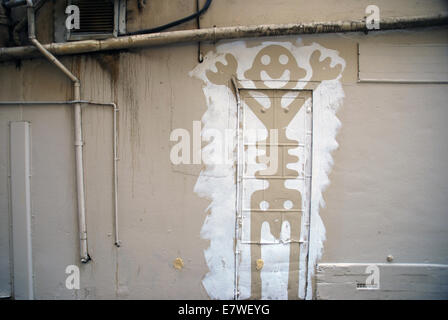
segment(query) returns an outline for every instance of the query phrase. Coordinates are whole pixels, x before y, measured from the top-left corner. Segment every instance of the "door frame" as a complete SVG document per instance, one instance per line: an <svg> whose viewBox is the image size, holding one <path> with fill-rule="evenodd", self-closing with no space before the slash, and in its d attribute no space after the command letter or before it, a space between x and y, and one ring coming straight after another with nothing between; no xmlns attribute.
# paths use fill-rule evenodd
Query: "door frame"
<svg viewBox="0 0 448 320"><path fill-rule="evenodd" d="M242 171L245 167L239 163L244 153L244 141L242 141L243 120L241 90L254 90L252 91L263 90L290 91L310 91L312 107L314 110L314 91L322 81L288 81L287 84L294 84L293 88L260 88L257 84L264 82L261 80L239 80L232 76L231 83L236 97L237 117L237 150L236 173L235 179L236 181L236 202L235 206L236 210L235 215L234 254L234 299L239 300L240 293L239 290L239 264L241 251L240 248L241 244L242 208L242 199L240 199L241 189ZM315 118L312 114L311 125L311 151L310 149L311 164L310 173L311 171L310 184L310 197L308 213L308 220L305 224L308 229L307 232L305 268L305 290L304 299L311 298L307 296L308 287L314 283L309 283L310 274L312 270L309 265L309 252L310 250L309 241L311 234L311 218L312 186L313 180L312 176L313 170L313 146L315 137L314 132L315 122ZM313 270L316 265L312 266Z"/></svg>

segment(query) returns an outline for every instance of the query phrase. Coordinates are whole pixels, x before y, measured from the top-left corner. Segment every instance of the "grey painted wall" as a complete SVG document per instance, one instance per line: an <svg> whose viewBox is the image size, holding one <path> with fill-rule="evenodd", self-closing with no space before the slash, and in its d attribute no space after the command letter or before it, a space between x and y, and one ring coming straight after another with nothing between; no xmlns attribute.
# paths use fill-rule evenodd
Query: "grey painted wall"
<svg viewBox="0 0 448 320"><path fill-rule="evenodd" d="M169 162L170 132L175 128L191 129L192 121L201 119L206 107L200 81L190 78L188 74L197 64L197 45L191 44L118 53L65 57L61 60L82 79L82 98L105 102L114 101L119 107L119 217L122 248L113 246L112 153L112 114L108 107L83 107L83 118L89 250L93 260L84 266L79 263L74 170L72 111L69 106L32 106L0 107L0 296L8 295L11 289L9 193L8 189L9 121L30 120L32 131L32 207L34 288L37 299L146 298L204 299L209 298L200 281L208 271L203 252L209 244L199 236L209 202L198 197L193 191L201 165L174 166ZM387 254L394 255L394 263L448 264L447 209L448 176L446 172L448 153L444 147L448 131L445 121L448 117L446 84L409 84L357 83L357 42L414 44L423 43L447 43L447 29L437 29L371 34L304 36L304 44L317 43L338 51L347 63L342 80L345 96L343 105L337 115L342 124L337 139L340 147L333 153L334 165L330 177L331 184L324 193L327 206L320 211L327 231L321 264L385 263ZM71 86L67 79L44 59L32 59L17 65L12 62L0 64L0 100L71 100ZM342 294L334 282L333 271L322 267L315 285L317 298L357 298L357 290ZM248 20L229 9L229 14L217 15L224 2L217 0L209 15L204 17L204 24L237 24L243 21L257 23L267 17L255 14ZM444 2L434 1L432 7L390 6L384 11L389 15L426 14L444 9ZM65 267L72 263L81 268L81 289L72 291L65 289ZM345 12L336 13L336 4L330 3L331 15L317 15L320 10L304 6L314 19L346 18ZM289 22L292 16L281 21L274 17L289 17L286 9L273 15L272 22ZM418 293L426 290L420 284L410 288L413 293L410 297L426 297ZM185 261L182 270L174 269L173 262L179 256ZM435 292L447 292L444 280L439 285L433 281ZM382 282L395 276L385 270ZM214 50L214 45L204 45L203 51ZM442 270L436 275L446 280L446 272ZM253 46L262 40L252 40L247 46ZM291 41L290 37L270 40ZM130 28L143 25L133 21ZM375 294L371 298L392 297ZM425 269L425 275L431 274L431 269ZM254 6L249 1L244 8Z"/></svg>

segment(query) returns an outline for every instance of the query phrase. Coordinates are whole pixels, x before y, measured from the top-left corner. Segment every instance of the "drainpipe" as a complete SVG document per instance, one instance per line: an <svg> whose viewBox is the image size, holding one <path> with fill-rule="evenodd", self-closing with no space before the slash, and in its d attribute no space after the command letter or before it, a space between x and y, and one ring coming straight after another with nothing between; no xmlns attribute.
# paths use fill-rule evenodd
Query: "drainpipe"
<svg viewBox="0 0 448 320"><path fill-rule="evenodd" d="M74 75L53 55L36 39L35 32L35 11L32 0L26 0L27 5L28 27L29 38L33 45L53 64L69 77L73 84L73 91L75 104L74 105L75 149L76 173L77 195L77 200L78 218L80 238L80 257L82 263L87 263L90 259L87 246L87 232L85 208L84 173L83 162L82 120L80 98L80 80Z"/></svg>

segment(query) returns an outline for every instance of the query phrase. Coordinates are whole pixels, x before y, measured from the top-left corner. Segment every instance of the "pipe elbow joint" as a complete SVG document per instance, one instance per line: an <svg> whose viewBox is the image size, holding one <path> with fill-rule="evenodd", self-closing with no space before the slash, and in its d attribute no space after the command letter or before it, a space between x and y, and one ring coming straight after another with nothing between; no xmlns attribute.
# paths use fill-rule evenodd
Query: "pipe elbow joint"
<svg viewBox="0 0 448 320"><path fill-rule="evenodd" d="M81 257L81 262L84 264L88 263L91 259L92 260L89 254L88 253L86 257Z"/></svg>

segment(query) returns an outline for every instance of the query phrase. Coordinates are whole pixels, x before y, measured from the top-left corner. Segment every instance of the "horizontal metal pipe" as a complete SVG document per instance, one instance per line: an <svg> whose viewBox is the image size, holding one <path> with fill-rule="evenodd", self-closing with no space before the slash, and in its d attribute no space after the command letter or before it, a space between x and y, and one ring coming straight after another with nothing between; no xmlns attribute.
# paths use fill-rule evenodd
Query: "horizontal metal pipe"
<svg viewBox="0 0 448 320"><path fill-rule="evenodd" d="M115 107L116 109L116 104L112 102L105 103L92 101L88 100L81 100L53 101L34 101L30 100L24 101L13 100L11 101L0 101L0 105L53 105L70 104L74 104L78 103L83 104L97 105L104 106Z"/></svg>
<svg viewBox="0 0 448 320"><path fill-rule="evenodd" d="M349 263L345 262L347 263L318 263L318 267L334 268L339 267L345 268L350 267L363 267L371 265L374 265L384 267L412 267L433 268L448 268L448 264L442 264L420 263L385 263L377 262L379 263L374 262L360 263Z"/></svg>
<svg viewBox="0 0 448 320"><path fill-rule="evenodd" d="M64 55L103 51L156 46L178 43L212 41L243 38L308 34L377 31L448 25L448 14L444 13L435 16L392 18L385 18L381 20L379 30L368 30L364 20L350 21L320 22L289 24L283 24L248 26L239 26L186 30L127 36L102 40L89 40L61 43L53 43L42 46L47 50L56 55ZM37 56L37 49L32 46L0 48L0 61L33 57Z"/></svg>
<svg viewBox="0 0 448 320"><path fill-rule="evenodd" d="M74 101L19 101L15 100L17 101L0 101L0 105L8 106L9 105L54 105L69 104L82 103L83 101L84 100Z"/></svg>

